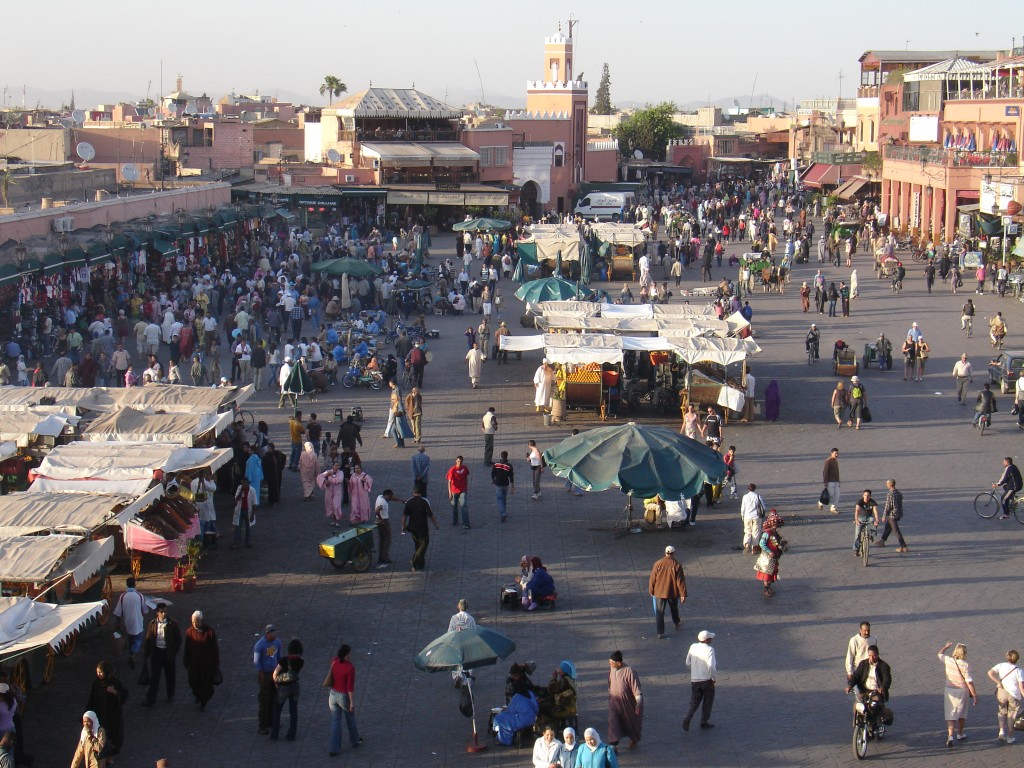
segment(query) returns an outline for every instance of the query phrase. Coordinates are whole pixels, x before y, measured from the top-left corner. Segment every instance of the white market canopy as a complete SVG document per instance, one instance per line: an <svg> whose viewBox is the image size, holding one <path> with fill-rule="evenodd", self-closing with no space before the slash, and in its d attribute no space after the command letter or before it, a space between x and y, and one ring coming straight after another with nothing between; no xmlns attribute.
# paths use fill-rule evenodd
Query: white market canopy
<svg viewBox="0 0 1024 768"><path fill-rule="evenodd" d="M624 224L605 223L593 225L592 230L598 239L612 244L633 245L641 243L646 240L645 232L632 224Z"/></svg>
<svg viewBox="0 0 1024 768"><path fill-rule="evenodd" d="M83 431L81 437L82 441L101 442L133 442L180 443L186 446L192 446L195 439L211 430L217 435L230 424L233 416L232 412L196 414L188 413L147 413L130 407L116 412L102 415L90 423Z"/></svg>
<svg viewBox="0 0 1024 768"><path fill-rule="evenodd" d="M4 461L17 455L18 449L18 444L14 441L0 441L0 461Z"/></svg>
<svg viewBox="0 0 1024 768"><path fill-rule="evenodd" d="M158 384L128 388L82 388L48 387L44 388L10 387L0 387L0 411L23 411L34 408L43 413L49 408L54 410L80 408L97 412L113 412L129 406L173 413L201 413L214 412L232 403L242 404L253 395L253 387L213 388ZM54 406L38 406L41 397L53 398Z"/></svg>
<svg viewBox="0 0 1024 768"><path fill-rule="evenodd" d="M623 317L652 318L662 316L704 317L715 318L714 307L710 304L698 306L686 304L665 304L643 304L601 304L601 317Z"/></svg>
<svg viewBox="0 0 1024 768"><path fill-rule="evenodd" d="M562 225L543 225L533 225L530 237L520 242L529 243L534 243L536 247L536 257L538 261L556 261L560 251L562 262L580 261L583 246L579 234L574 227Z"/></svg>
<svg viewBox="0 0 1024 768"><path fill-rule="evenodd" d="M17 447L27 447L36 437L48 437L55 438L61 435L69 424L75 425L80 421L80 417L58 412L52 413L33 409L22 412L5 414L0 420L0 440L12 442Z"/></svg>
<svg viewBox="0 0 1024 768"><path fill-rule="evenodd" d="M536 320L537 327L544 330L565 329L625 334L640 333L658 333L664 330L671 330L679 335L698 336L727 336L732 330L730 324L726 321L703 317L663 316L653 318L613 317L584 317L571 314L548 314Z"/></svg>
<svg viewBox="0 0 1024 768"><path fill-rule="evenodd" d="M604 363L621 363L624 351L670 351L678 355L688 363L709 362L725 365L743 361L749 354L755 354L761 350L753 340L732 338L646 337L616 336L604 334L539 334L526 336L502 336L501 349L509 351L526 351L543 349L549 362L565 364Z"/></svg>
<svg viewBox="0 0 1024 768"><path fill-rule="evenodd" d="M63 492L36 492L34 483L27 492L0 496L0 527L8 529L22 529L26 532L43 530L87 532L106 525L124 525L141 510L163 495L163 487L158 484L141 496L124 496L111 494ZM123 505L120 512L113 511Z"/></svg>
<svg viewBox="0 0 1024 768"><path fill-rule="evenodd" d="M145 493L153 482L155 470L162 470L166 473L207 468L214 472L232 459L232 451L228 449L190 448L175 444L155 443L111 443L100 450L93 444L85 441L54 447L35 471L37 477L31 487L40 491L85 490L106 493L121 493L127 495Z"/></svg>
<svg viewBox="0 0 1024 768"><path fill-rule="evenodd" d="M60 605L34 601L26 597L1 597L0 605L0 653L7 657L46 645L56 650L65 639L101 615L107 606L106 601Z"/></svg>
<svg viewBox="0 0 1024 768"><path fill-rule="evenodd" d="M40 584L70 574L75 585L80 587L109 560L114 550L114 537L108 537L95 541L84 541L81 536L53 534L49 535L17 536L0 540L0 581Z"/></svg>

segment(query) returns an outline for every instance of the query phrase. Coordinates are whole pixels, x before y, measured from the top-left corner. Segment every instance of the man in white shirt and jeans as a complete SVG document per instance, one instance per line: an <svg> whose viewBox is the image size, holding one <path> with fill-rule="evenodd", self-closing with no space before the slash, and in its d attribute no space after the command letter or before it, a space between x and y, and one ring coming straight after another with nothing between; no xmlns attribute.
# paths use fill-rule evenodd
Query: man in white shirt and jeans
<svg viewBox="0 0 1024 768"><path fill-rule="evenodd" d="M149 610L144 597L136 589L136 580L130 576L126 581L126 590L122 595L114 609L113 615L118 618L118 630L126 636L126 641L130 668L135 669L135 656L141 648L145 629L144 616Z"/></svg>
<svg viewBox="0 0 1024 768"><path fill-rule="evenodd" d="M748 487L748 491L741 500L741 517L743 524L743 534L742 547L737 549L742 549L744 554L755 554L758 547L757 543L761 530L761 520L767 512L763 499L756 491L756 484L750 483Z"/></svg>
<svg viewBox="0 0 1024 768"><path fill-rule="evenodd" d="M692 718L698 707L701 707L700 727L704 729L712 728L713 724L709 722L715 696L715 683L717 675L716 655L711 643L716 634L703 629L698 635L698 641L690 646L686 658L686 665L690 668L691 678L691 700L689 710L682 724L684 731L688 731Z"/></svg>

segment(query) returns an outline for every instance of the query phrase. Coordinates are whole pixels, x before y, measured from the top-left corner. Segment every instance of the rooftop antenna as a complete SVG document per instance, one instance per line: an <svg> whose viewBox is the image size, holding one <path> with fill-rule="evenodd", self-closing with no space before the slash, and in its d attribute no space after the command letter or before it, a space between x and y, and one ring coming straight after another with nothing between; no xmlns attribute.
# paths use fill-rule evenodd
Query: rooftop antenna
<svg viewBox="0 0 1024 768"><path fill-rule="evenodd" d="M482 79L477 61L474 58L474 65L475 65L481 90L481 104L486 104L486 101Z"/></svg>
<svg viewBox="0 0 1024 768"><path fill-rule="evenodd" d="M750 99L748 103L748 111L752 106L753 98L756 87L756 83L758 75L755 71L755 76L753 82Z"/></svg>

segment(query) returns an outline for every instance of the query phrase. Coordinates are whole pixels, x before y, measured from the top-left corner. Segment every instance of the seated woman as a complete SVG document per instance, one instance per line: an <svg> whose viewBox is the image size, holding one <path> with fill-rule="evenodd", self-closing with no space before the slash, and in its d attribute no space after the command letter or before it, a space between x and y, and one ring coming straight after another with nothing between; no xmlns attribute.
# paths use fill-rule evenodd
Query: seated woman
<svg viewBox="0 0 1024 768"><path fill-rule="evenodd" d="M505 709L493 717L493 729L496 733L496 738L499 743L508 746L512 746L517 732L530 727L535 723L539 707L536 696L529 690L523 690L523 692L514 694Z"/></svg>
<svg viewBox="0 0 1024 768"><path fill-rule="evenodd" d="M552 578L538 557L531 558L532 571L524 587L523 596L523 604L529 612L538 608L538 601L555 594L555 586Z"/></svg>

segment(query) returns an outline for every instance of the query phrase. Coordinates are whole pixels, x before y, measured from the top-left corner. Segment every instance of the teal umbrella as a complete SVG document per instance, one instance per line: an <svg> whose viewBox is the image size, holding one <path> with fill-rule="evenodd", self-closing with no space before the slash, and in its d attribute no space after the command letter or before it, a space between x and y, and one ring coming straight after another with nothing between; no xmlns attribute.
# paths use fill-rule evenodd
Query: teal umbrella
<svg viewBox="0 0 1024 768"><path fill-rule="evenodd" d="M582 286L578 283L559 277L551 277L530 281L516 290L515 295L518 299L527 303L537 303L545 301L563 301L577 298L588 299L593 295L593 291Z"/></svg>
<svg viewBox="0 0 1024 768"><path fill-rule="evenodd" d="M382 275L383 270L371 262L349 257L345 257L337 259L327 260L314 263L312 267L313 271L326 273L333 276L339 276L345 274L359 278Z"/></svg>
<svg viewBox="0 0 1024 768"><path fill-rule="evenodd" d="M473 710L471 715L473 719L473 740L467 747L467 751L476 752L487 748L479 744L475 720L475 704L472 691L472 676L461 675L464 671L496 664L498 660L507 658L516 648L515 642L505 635L495 630L479 626L467 629L452 631L437 638L425 647L414 659L414 665L419 669L427 672L452 671L459 672L469 692Z"/></svg>
<svg viewBox="0 0 1024 768"><path fill-rule="evenodd" d="M706 482L717 483L725 476L726 466L718 453L696 441L679 434L675 430L663 427L645 426L630 422L625 424L598 428L570 437L542 454L555 476L565 478L586 491L601 491L616 486L626 493L646 498L659 495L666 500L675 501L697 496Z"/></svg>
<svg viewBox="0 0 1024 768"><path fill-rule="evenodd" d="M456 223L453 227L453 231L487 231L508 229L512 226L510 221L490 218L478 218Z"/></svg>

